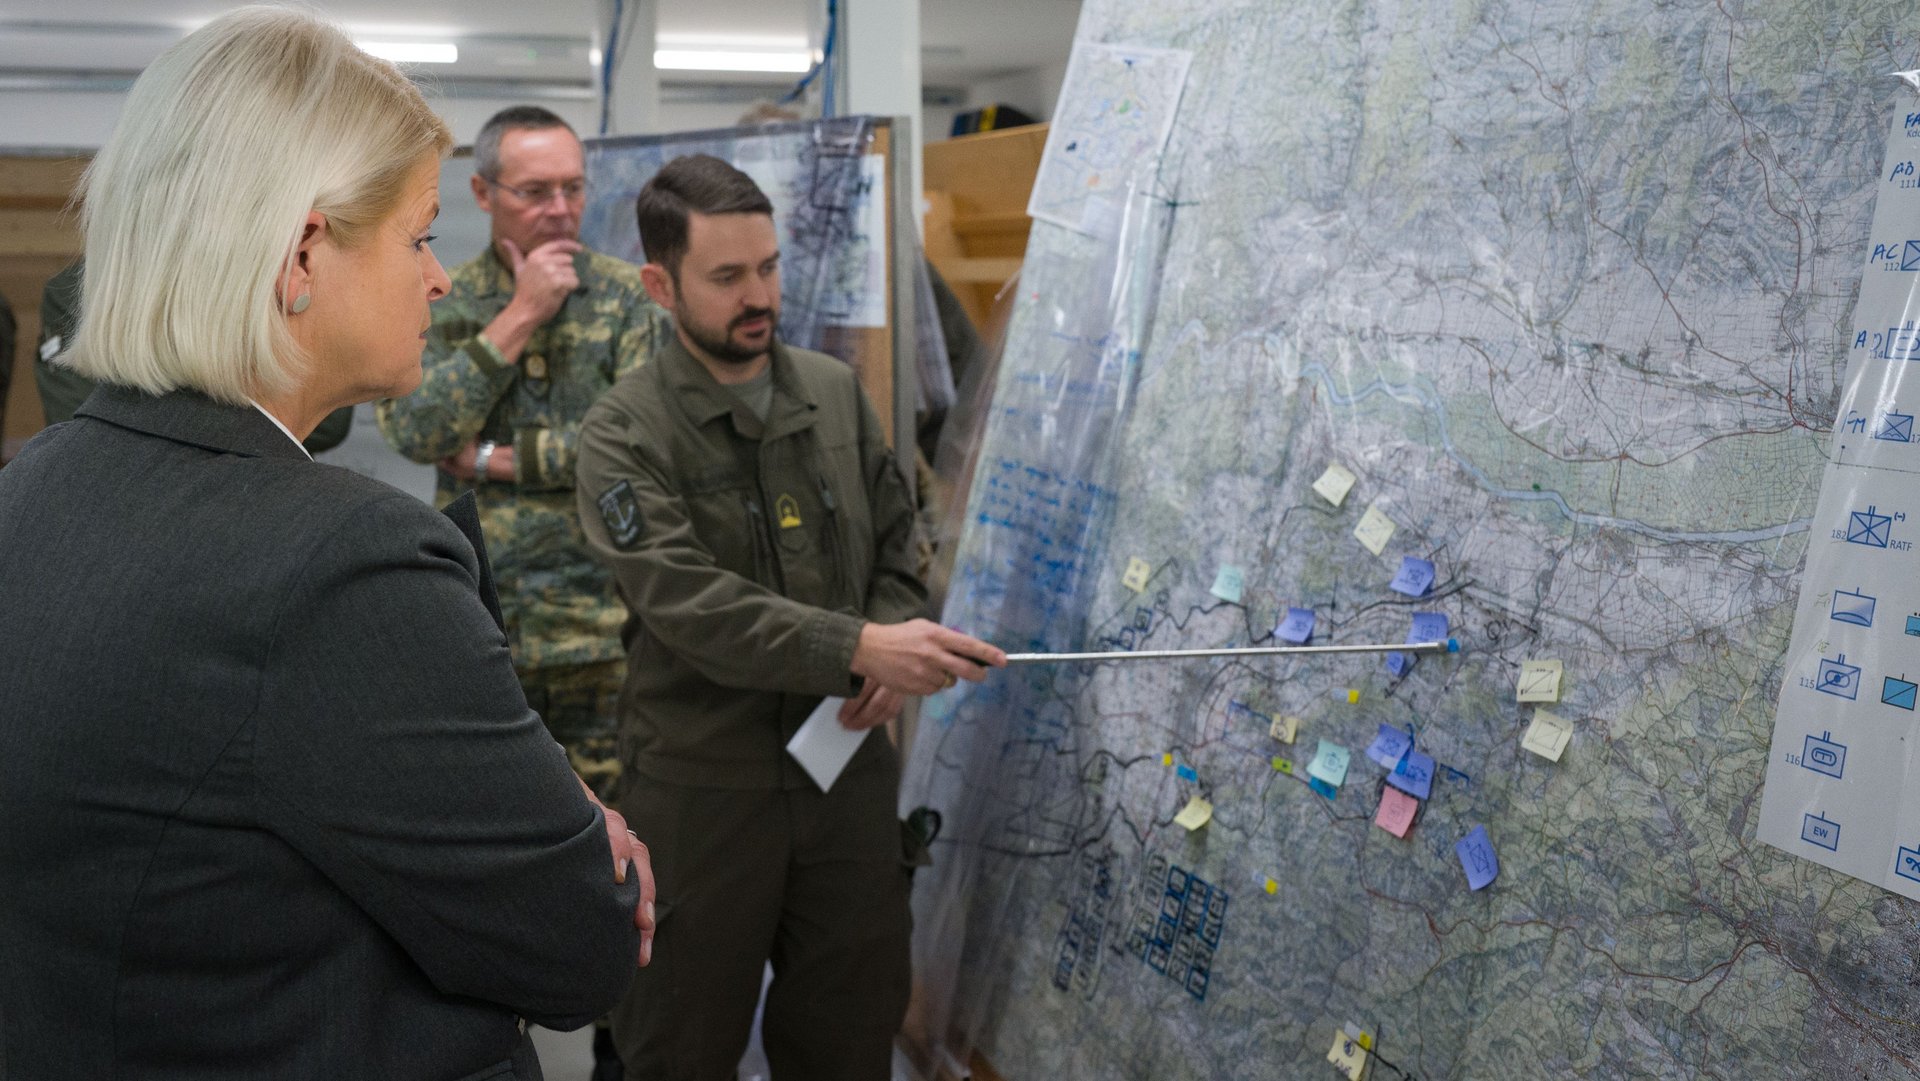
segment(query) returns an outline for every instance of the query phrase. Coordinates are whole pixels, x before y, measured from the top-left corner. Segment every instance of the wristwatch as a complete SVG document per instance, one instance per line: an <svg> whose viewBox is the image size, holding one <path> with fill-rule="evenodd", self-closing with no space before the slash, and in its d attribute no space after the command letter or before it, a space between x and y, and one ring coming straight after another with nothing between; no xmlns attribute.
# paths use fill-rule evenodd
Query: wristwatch
<svg viewBox="0 0 1920 1081"><path fill-rule="evenodd" d="M496 447L496 442L492 440L483 440L477 446L474 461L474 483L476 488L485 484L488 479L488 469L491 457Z"/></svg>

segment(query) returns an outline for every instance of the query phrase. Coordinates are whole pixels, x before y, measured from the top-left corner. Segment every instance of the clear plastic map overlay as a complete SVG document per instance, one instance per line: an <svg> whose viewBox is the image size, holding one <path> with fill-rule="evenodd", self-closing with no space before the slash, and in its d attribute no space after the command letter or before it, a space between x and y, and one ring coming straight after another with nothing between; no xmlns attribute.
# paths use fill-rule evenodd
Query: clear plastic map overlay
<svg viewBox="0 0 1920 1081"><path fill-rule="evenodd" d="M1920 234L1873 235L1891 122L1920 107L1895 72L1920 56L1920 9L1893 3L1706 5L1086 0L1082 43L1192 54L1165 146L1069 224L1035 223L943 621L1017 652L1422 641L1435 626L1462 642L1461 654L1022 666L929 699L906 771L904 804L940 808L946 825L915 885L917 1000L908 1028L962 1060L976 1048L1009 1080L1331 1077L1328 1046L1361 1048L1374 1079L1920 1077L1919 907L1894 893L1759 840L1757 823L1784 678L1855 680L1874 708L1905 718L1920 664L1788 673L1786 657L1810 541L1850 525L1817 519L1870 248ZM1881 579L1822 583L1826 618L1846 633L1913 614L1867 603ZM1855 545L1912 536L1920 501L1861 505ZM1866 421L1897 442L1903 412L1874 401ZM1058 115L1094 125L1100 110L1063 100ZM1835 769L1826 745L1795 750Z"/></svg>

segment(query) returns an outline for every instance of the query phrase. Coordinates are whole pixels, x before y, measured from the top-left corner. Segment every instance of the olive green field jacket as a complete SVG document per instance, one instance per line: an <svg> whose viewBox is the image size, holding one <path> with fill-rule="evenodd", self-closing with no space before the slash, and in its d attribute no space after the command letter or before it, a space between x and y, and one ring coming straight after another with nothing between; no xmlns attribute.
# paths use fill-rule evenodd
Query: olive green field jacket
<svg viewBox="0 0 1920 1081"><path fill-rule="evenodd" d="M848 365L824 354L776 345L772 352L773 402L764 424L686 350L675 334L651 364L626 374L587 414L580 435L576 495L589 550L611 569L630 614L622 633L630 664L621 703L621 756L628 770L682 785L742 789L793 788L812 783L784 751L786 742L823 696L857 693L850 667L860 629L867 621L894 624L924 614L928 594L915 573L912 502L875 413ZM886 738L869 738L847 769L872 768L893 756Z"/></svg>

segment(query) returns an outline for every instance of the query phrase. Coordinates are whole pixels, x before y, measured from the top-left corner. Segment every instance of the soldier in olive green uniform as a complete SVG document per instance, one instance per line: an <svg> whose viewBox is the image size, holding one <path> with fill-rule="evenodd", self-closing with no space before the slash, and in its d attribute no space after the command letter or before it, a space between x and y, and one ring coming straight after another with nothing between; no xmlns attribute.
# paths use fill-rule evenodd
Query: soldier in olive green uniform
<svg viewBox="0 0 1920 1081"><path fill-rule="evenodd" d="M584 163L580 142L562 120L544 109L521 107L496 115L476 140L475 200L491 215L493 243L479 257L453 270L451 293L434 305L420 388L409 397L382 402L376 411L383 434L405 457L438 465L437 501L443 504L468 487L475 488L514 661L530 703L569 752L577 772L609 802L619 773L614 738L623 665L618 633L624 614L607 573L587 553L574 512L572 491L580 420L618 376L646 362L669 331L665 314L647 299L634 265L583 248L576 239L584 200Z"/></svg>
<svg viewBox="0 0 1920 1081"><path fill-rule="evenodd" d="M914 511L879 422L847 364L775 341L780 285L771 207L750 178L717 159L697 155L672 162L644 188L638 204L648 292L673 313L675 336L650 366L627 376L589 413L582 432L577 500L592 551L612 568L633 615L625 630L629 661L620 743L628 778L620 808L649 848L658 886L657 950L614 1017L615 1038L631 1075L651 1079L731 1077L745 1047L766 962L775 967L762 1027L768 1059L778 1079L884 1080L909 993L907 878L897 813L898 757L885 735L870 735L825 793L783 749L824 696L846 696L836 720L851 730L878 728L896 715L906 695L929 693L1005 661L994 647L918 617L927 596L913 569Z"/></svg>

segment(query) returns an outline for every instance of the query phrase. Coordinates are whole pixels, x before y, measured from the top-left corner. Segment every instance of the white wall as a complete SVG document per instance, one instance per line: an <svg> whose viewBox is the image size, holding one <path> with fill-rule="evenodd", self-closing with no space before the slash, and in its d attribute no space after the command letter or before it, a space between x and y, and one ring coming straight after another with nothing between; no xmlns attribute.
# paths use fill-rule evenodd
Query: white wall
<svg viewBox="0 0 1920 1081"><path fill-rule="evenodd" d="M102 145L116 123L124 97L121 92L37 91L0 91L0 153L32 149L74 149L92 151ZM662 131L679 132L731 127L747 107L743 104L727 102L712 103L670 102L659 105ZM449 124L459 145L469 145L486 119L500 109L524 102L519 99L455 98L429 95L429 101ZM584 137L597 133L598 104L589 100L537 99L533 102L550 109L571 123ZM953 115L963 107L931 106L923 111L921 137L937 139L948 137Z"/></svg>
<svg viewBox="0 0 1920 1081"><path fill-rule="evenodd" d="M975 83L969 89L969 101L974 108L992 104L1003 104L1015 107L1039 120L1050 120L1064 80L1068 60L1064 56L1054 63Z"/></svg>

